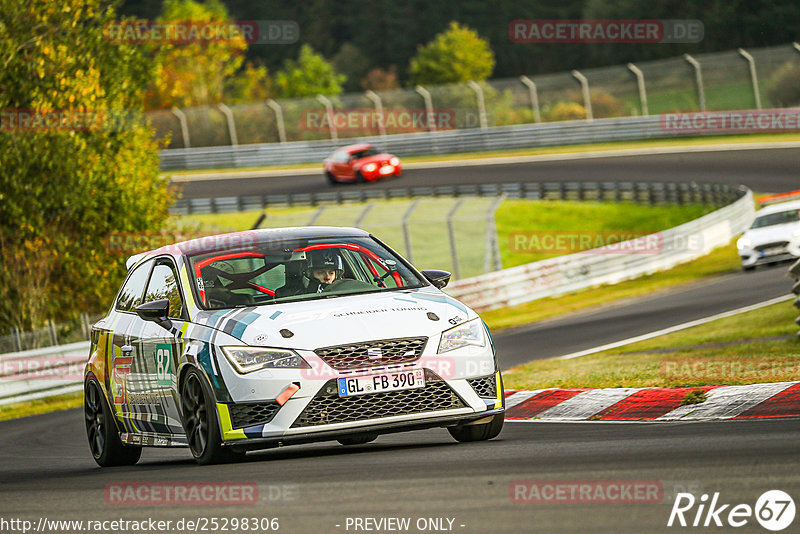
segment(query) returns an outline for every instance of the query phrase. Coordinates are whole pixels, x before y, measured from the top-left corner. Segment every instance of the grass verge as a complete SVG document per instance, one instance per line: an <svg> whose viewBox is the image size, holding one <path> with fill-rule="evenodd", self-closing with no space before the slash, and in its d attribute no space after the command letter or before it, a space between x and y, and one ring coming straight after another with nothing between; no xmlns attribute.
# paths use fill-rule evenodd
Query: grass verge
<svg viewBox="0 0 800 534"><path fill-rule="evenodd" d="M69 409L80 407L83 405L83 392L76 392L68 394L56 396L51 398L41 399L25 402L11 404L0 407L0 421L5 420Z"/></svg>
<svg viewBox="0 0 800 534"><path fill-rule="evenodd" d="M504 372L504 382L507 389L638 387L695 387L709 385L738 385L768 382L797 381L800 377L800 338L796 337L797 327L794 321L798 311L787 301L681 331L611 350L568 360L547 360L532 362Z"/></svg>

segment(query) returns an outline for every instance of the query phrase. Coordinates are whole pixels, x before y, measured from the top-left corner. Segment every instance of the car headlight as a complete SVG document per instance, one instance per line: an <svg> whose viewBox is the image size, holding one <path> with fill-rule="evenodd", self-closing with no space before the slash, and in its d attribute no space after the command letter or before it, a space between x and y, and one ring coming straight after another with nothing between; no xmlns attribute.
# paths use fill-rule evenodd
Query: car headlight
<svg viewBox="0 0 800 534"><path fill-rule="evenodd" d="M371 172L377 169L377 164L373 163L369 163L365 165L364 165L363 169L367 172Z"/></svg>
<svg viewBox="0 0 800 534"><path fill-rule="evenodd" d="M392 157L391 159L390 157L389 163L394 166L398 166L400 162L398 158L396 157Z"/></svg>
<svg viewBox="0 0 800 534"><path fill-rule="evenodd" d="M228 346L222 348L224 354L238 372L244 374L264 368L310 368L309 364L300 356L293 351L285 349L242 346Z"/></svg>
<svg viewBox="0 0 800 534"><path fill-rule="evenodd" d="M443 332L437 353L442 353L469 345L480 346L485 346L485 338L483 326L480 318L469 321Z"/></svg>
<svg viewBox="0 0 800 534"><path fill-rule="evenodd" d="M751 240L747 237L743 236L737 240L737 248L741 250L742 249L747 248L751 246Z"/></svg>

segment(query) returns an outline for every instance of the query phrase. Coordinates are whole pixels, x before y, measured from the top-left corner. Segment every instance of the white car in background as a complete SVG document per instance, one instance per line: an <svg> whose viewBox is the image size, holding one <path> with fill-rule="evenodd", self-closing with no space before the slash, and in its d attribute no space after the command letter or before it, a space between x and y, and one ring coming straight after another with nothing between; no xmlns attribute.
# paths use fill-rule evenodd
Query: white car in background
<svg viewBox="0 0 800 534"><path fill-rule="evenodd" d="M800 257L800 200L768 206L758 211L754 221L750 227L737 242L737 246L744 270L751 270L760 265L795 259Z"/></svg>

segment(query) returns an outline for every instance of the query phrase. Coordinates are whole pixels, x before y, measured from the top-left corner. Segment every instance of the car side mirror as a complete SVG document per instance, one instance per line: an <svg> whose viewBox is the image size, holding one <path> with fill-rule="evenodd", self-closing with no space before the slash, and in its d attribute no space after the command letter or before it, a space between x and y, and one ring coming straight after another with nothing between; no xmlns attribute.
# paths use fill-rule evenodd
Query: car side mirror
<svg viewBox="0 0 800 534"><path fill-rule="evenodd" d="M170 301L167 299L161 299L142 304L136 307L135 311L140 318L146 321L150 321L154 322L166 330L170 330L173 326L172 322L169 318Z"/></svg>
<svg viewBox="0 0 800 534"><path fill-rule="evenodd" d="M451 277L451 273L446 271L438 270L424 270L420 272L430 283L439 289L445 288L449 282Z"/></svg>

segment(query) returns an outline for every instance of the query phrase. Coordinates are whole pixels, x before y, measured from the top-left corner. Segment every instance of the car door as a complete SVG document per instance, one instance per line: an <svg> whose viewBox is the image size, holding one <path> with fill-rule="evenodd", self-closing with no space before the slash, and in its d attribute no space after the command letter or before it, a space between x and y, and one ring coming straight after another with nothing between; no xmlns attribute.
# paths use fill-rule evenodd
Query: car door
<svg viewBox="0 0 800 534"><path fill-rule="evenodd" d="M337 177L348 178L352 178L354 175L352 164L349 153L340 150L334 157L334 162L335 174Z"/></svg>
<svg viewBox="0 0 800 534"><path fill-rule="evenodd" d="M98 331L98 343L106 347L108 372L106 378L106 387L109 394L109 403L126 433L137 433L138 429L131 419L130 392L139 389L135 384L141 374L141 363L139 355L141 348L141 333L144 322L135 313L135 307L141 304L147 282L154 262L150 260L132 268L118 295L112 312L103 322L104 331ZM104 330L107 325L109 331Z"/></svg>
<svg viewBox="0 0 800 534"><path fill-rule="evenodd" d="M170 302L169 316L173 326L168 330L152 321L143 321L141 337L141 348L138 353L142 372L141 391L130 392L131 417L143 431L152 434L167 436L182 434L183 430L178 409L179 405L176 370L178 363L178 358L183 351L184 342L179 333L187 319L184 301L176 269L172 259L168 257L156 258L143 298L143 303L167 298Z"/></svg>

